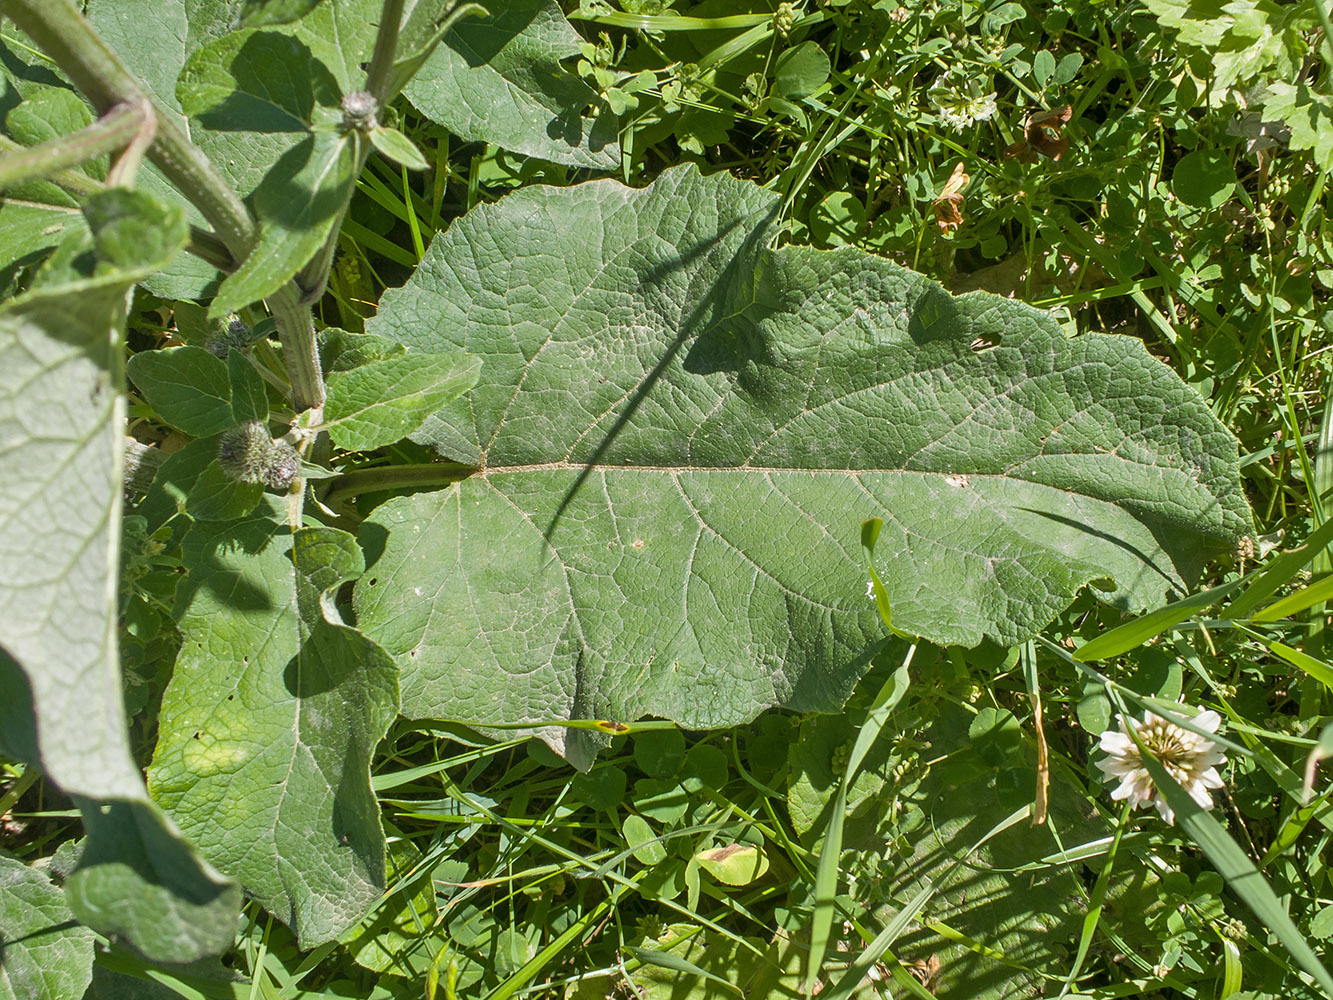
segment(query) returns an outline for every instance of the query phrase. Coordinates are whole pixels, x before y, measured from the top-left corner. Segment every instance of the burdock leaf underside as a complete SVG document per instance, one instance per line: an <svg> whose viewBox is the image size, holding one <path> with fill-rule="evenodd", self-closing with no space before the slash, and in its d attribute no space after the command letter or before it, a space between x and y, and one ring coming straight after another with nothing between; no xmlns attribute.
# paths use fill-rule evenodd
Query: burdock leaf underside
<svg viewBox="0 0 1333 1000"><path fill-rule="evenodd" d="M398 659L406 714L490 723L662 715L694 728L733 725L772 705L830 711L844 699L885 636L866 585L858 535L864 518L883 518L877 558L898 628L938 643L1019 642L1044 627L1088 583L1122 608L1152 608L1187 587L1207 554L1250 530L1250 514L1239 485L1235 442L1197 394L1132 338L1091 334L1069 339L1045 312L984 293L955 298L925 278L856 249L771 248L776 197L750 184L684 166L639 191L609 182L527 190L475 210L436 239L408 286L387 294L370 331L431 353L459 347L484 361L478 385L430 419L414 437L479 471L452 489L389 500L363 526L362 542L377 559L355 589L359 625ZM580 761L588 750L552 726L542 736Z"/></svg>
<svg viewBox="0 0 1333 1000"><path fill-rule="evenodd" d="M104 935L123 936L154 961L191 961L230 945L240 888L204 863L149 800L127 733L118 638L118 582L124 427L123 335L129 288L170 261L189 236L183 215L142 192L112 187L89 198L83 208L87 238L72 228L54 257L29 290L0 307L0 638L0 714L6 751L36 765L81 807L88 839L82 861L66 882L66 896L75 917Z"/></svg>

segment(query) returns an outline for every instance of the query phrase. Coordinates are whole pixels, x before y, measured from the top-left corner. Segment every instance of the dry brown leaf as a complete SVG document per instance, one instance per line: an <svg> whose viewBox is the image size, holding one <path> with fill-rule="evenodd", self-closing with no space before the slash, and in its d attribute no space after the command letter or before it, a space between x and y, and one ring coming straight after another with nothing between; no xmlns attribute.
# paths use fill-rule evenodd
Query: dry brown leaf
<svg viewBox="0 0 1333 1000"><path fill-rule="evenodd" d="M1025 127L1024 139L1009 146L1003 151L1005 156L1018 158L1029 163L1036 163L1040 154L1057 161L1067 150L1070 142L1062 136L1062 128L1072 118L1072 106L1066 105L1029 115Z"/></svg>

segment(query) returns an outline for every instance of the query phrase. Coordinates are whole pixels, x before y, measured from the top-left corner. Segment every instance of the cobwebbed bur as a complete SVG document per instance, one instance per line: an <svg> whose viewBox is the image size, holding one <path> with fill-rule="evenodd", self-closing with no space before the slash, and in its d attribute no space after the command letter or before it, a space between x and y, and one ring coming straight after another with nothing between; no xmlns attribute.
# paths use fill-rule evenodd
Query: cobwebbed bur
<svg viewBox="0 0 1333 1000"><path fill-rule="evenodd" d="M273 489L287 489L299 471L301 462L299 453L290 443L272 438L263 421L249 421L231 428L222 434L218 447L218 461L226 475L235 481L247 483L261 483Z"/></svg>
<svg viewBox="0 0 1333 1000"><path fill-rule="evenodd" d="M228 477L239 482L252 483L263 482L273 446L273 441L264 423L260 421L247 421L224 432L219 440L217 457L220 465Z"/></svg>

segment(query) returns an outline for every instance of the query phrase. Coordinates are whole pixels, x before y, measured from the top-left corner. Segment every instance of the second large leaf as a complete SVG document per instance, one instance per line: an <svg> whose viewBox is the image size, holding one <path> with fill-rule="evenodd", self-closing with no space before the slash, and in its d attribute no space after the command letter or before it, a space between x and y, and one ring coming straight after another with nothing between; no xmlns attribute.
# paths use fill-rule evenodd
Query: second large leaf
<svg viewBox="0 0 1333 1000"><path fill-rule="evenodd" d="M695 728L734 724L773 704L827 711L839 706L882 639L858 545L862 519L884 519L877 553L898 628L940 643L1017 642L1040 630L1089 582L1123 608L1154 607L1190 583L1207 554L1250 530L1250 514L1239 485L1235 442L1198 395L1130 338L1090 334L1069 340L1046 313L984 293L955 298L919 275L857 250L770 249L777 198L754 185L683 166L639 191L606 181L524 191L472 212L437 239L406 288L386 294L372 331L429 352L458 347L484 360L478 386L427 422L416 438L479 470L453 489L386 502L365 525L362 541L379 559L356 588L360 625L399 660L405 714L486 723L661 715ZM545 738L581 757L552 730Z"/></svg>

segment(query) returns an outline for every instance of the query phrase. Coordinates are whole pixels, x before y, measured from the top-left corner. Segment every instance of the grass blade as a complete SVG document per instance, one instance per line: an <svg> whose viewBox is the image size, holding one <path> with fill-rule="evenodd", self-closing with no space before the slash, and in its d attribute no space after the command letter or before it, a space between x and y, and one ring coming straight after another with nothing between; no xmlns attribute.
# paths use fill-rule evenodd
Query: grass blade
<svg viewBox="0 0 1333 1000"><path fill-rule="evenodd" d="M1072 654L1077 661L1086 662L1114 657L1136 648L1164 631L1228 597L1238 589L1243 581L1237 580L1219 587L1197 593L1152 612L1138 617L1098 636L1082 646Z"/></svg>
<svg viewBox="0 0 1333 1000"><path fill-rule="evenodd" d="M1271 651L1321 683L1328 689L1333 690L1333 666L1304 652L1277 641L1257 636L1258 641Z"/></svg>
<svg viewBox="0 0 1333 1000"><path fill-rule="evenodd" d="M684 958L670 952L627 946L625 950L645 965L649 965L668 970L693 976L719 984L729 993L739 996L743 995L740 988L723 978L702 968Z"/></svg>
<svg viewBox="0 0 1333 1000"><path fill-rule="evenodd" d="M866 755L884 727L894 707L900 702L910 683L908 669L916 648L914 644L909 649L902 664L885 683L875 698L849 755L842 780L835 796L817 867L815 890L816 901L811 926L811 940L806 983L807 996L812 996L827 949L836 908L836 895L847 799L853 781Z"/></svg>
<svg viewBox="0 0 1333 1000"><path fill-rule="evenodd" d="M1220 617L1231 619L1242 619L1290 580L1333 541L1333 520L1330 520L1311 533L1304 543L1296 548L1275 557L1258 575L1246 590L1220 613Z"/></svg>
<svg viewBox="0 0 1333 1000"><path fill-rule="evenodd" d="M1333 575L1322 579L1270 605L1251 617L1251 621L1258 623L1272 622L1284 618L1333 598Z"/></svg>
<svg viewBox="0 0 1333 1000"><path fill-rule="evenodd" d="M1114 838L1107 853L1105 862L1092 891L1087 914L1085 915L1074 961L1062 986L1059 996L1066 996L1078 977L1091 945L1102 913L1118 849L1127 826L1129 807L1127 803L1116 828Z"/></svg>

